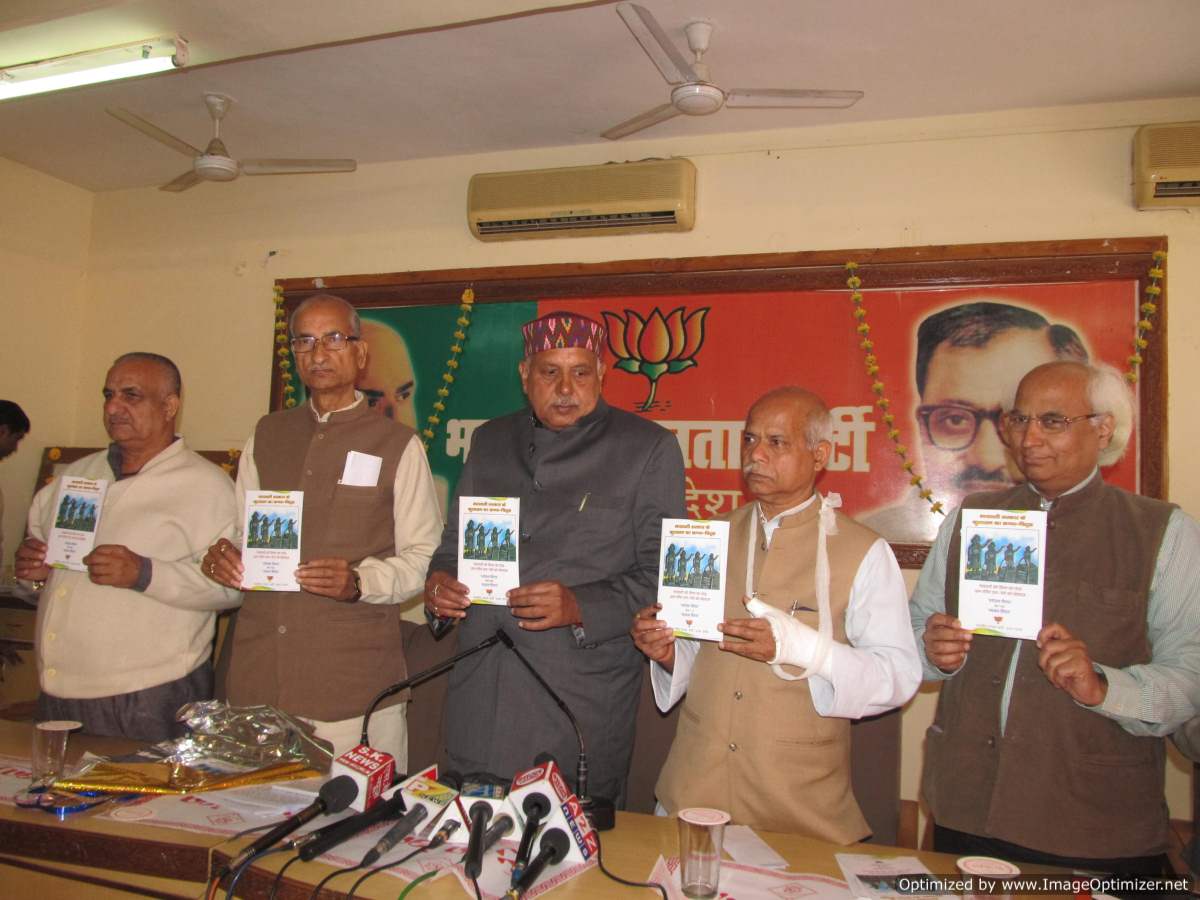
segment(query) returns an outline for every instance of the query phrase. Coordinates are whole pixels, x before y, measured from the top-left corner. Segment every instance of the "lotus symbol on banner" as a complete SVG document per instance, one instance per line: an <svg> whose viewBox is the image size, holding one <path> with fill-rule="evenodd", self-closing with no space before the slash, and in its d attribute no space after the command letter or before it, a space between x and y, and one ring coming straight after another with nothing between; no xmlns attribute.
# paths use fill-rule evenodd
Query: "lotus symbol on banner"
<svg viewBox="0 0 1200 900"><path fill-rule="evenodd" d="M701 308L686 315L683 307L677 308L664 317L657 306L644 318L627 308L624 318L613 312L603 312L608 329L608 345L617 358L616 367L626 372L643 375L650 381L650 393L639 406L642 411L650 409L654 403L659 378L665 374L676 374L696 365L695 356L704 342L704 319L710 307Z"/></svg>

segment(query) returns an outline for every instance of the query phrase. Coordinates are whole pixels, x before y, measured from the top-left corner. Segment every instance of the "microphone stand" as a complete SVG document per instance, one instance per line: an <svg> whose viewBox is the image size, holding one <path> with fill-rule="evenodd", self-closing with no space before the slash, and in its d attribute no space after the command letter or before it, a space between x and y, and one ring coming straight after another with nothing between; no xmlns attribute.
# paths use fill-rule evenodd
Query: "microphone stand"
<svg viewBox="0 0 1200 900"><path fill-rule="evenodd" d="M420 684L449 670L458 662L503 640L511 643L511 639L498 630L493 636L466 650L425 670L407 678L386 688L376 695L367 708L364 715L360 743L369 746L368 731L370 718L377 707L384 699L406 689Z"/></svg>
<svg viewBox="0 0 1200 900"><path fill-rule="evenodd" d="M615 827L615 805L611 799L589 796L588 787L588 764L583 736L575 716L549 684L519 651L509 635L499 629L493 638L504 644L530 673L568 718L576 734L579 747L576 775L576 794L587 817L596 831L610 830Z"/></svg>

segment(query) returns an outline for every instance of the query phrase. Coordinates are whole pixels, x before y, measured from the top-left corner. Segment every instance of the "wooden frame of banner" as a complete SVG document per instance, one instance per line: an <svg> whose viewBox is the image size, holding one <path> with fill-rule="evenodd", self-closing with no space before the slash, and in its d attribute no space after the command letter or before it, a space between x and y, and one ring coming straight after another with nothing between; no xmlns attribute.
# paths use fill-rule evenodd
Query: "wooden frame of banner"
<svg viewBox="0 0 1200 900"><path fill-rule="evenodd" d="M1137 280L1140 297L1156 251L1168 249L1165 236L864 249L495 267L280 279L275 284L283 290L288 315L302 299L317 293L333 292L361 308L457 303L464 289L473 288L477 303L502 303L549 296L557 298L693 293L825 290L846 290L845 261L855 260L864 285L873 288L917 288L1123 280ZM1149 350L1140 369L1140 480L1142 494L1163 499L1167 491L1167 289L1164 277ZM924 562L928 544L892 544L903 567L918 567ZM281 408L283 392L273 345L270 409Z"/></svg>

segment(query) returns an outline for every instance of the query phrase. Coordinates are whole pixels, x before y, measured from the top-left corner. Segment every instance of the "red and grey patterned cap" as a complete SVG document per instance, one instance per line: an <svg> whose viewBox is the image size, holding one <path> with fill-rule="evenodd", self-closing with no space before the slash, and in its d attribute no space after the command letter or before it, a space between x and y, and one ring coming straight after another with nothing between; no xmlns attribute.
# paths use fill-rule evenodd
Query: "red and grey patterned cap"
<svg viewBox="0 0 1200 900"><path fill-rule="evenodd" d="M579 348L588 350L600 357L606 338L606 331L603 325L587 317L569 312L555 311L546 314L522 326L526 358L540 352L549 350Z"/></svg>

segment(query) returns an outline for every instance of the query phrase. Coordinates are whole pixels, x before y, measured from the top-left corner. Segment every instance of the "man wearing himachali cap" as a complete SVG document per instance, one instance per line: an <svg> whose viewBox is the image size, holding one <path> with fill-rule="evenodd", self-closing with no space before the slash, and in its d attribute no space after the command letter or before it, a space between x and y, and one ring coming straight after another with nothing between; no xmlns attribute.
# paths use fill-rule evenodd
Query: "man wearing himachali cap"
<svg viewBox="0 0 1200 900"><path fill-rule="evenodd" d="M425 608L435 627L457 622L460 649L472 646L502 628L578 718L588 752L591 794L621 799L630 759L644 660L629 638L628 623L636 610L654 601L662 517L684 517L684 460L671 432L637 415L608 406L602 398L604 327L590 318L556 311L524 325L525 358L518 367L529 407L488 422L476 430L457 488L458 496L520 497L519 587L508 593L508 607L469 604L466 587L457 578L458 499L452 502L440 545L432 559L425 588ZM447 704L447 741L451 766L465 773L484 772L505 778L531 765L538 753L551 752L572 778L579 744L569 722L513 654L498 648L460 661L451 672Z"/></svg>

